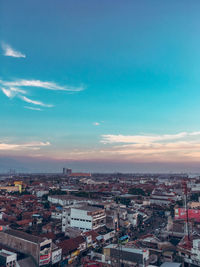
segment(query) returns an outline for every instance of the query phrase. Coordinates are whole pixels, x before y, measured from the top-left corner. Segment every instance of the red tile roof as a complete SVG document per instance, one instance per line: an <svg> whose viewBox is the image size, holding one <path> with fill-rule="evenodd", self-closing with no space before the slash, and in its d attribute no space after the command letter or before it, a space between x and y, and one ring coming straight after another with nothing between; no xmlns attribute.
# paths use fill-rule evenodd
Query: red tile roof
<svg viewBox="0 0 200 267"><path fill-rule="evenodd" d="M58 246L62 248L63 255L64 254L71 254L69 253L77 249L78 249L79 245L85 242L85 239L81 236L77 236L79 237L68 239L69 240L60 241L62 242L58 243Z"/></svg>

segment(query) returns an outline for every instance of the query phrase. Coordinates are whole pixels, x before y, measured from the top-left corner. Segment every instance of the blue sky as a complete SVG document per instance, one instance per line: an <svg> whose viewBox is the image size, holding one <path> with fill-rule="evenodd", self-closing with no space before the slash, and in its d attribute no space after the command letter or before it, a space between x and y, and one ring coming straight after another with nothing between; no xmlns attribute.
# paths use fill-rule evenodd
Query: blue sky
<svg viewBox="0 0 200 267"><path fill-rule="evenodd" d="M26 166L27 170L36 171L58 170L64 164L71 166L75 169L94 170L118 171L172 171L198 171L200 152L199 100L200 94L200 40L199 33L200 21L199 17L200 5L199 0L185 1L172 0L166 1L154 0L150 1L88 0L62 0L58 1L46 0L41 1L37 0L0 0L0 40L1 44L0 59L0 115L0 157L4 158L0 167L0 171L5 171L9 166L20 170Z"/></svg>

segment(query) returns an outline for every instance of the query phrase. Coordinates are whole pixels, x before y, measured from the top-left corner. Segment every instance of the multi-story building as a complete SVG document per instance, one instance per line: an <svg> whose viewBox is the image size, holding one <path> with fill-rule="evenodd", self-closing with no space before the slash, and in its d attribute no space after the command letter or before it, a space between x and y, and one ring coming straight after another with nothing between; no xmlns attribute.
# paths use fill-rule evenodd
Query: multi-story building
<svg viewBox="0 0 200 267"><path fill-rule="evenodd" d="M66 175L71 175L72 171L72 169L67 168L63 168L63 174Z"/></svg>
<svg viewBox="0 0 200 267"><path fill-rule="evenodd" d="M13 230L7 230L4 232L0 232L0 243L10 248L22 253L32 256L35 262L38 266L46 265L50 263L51 259L52 240L44 238L31 235L21 231Z"/></svg>
<svg viewBox="0 0 200 267"><path fill-rule="evenodd" d="M169 205L174 202L182 199L182 197L178 195L173 192L168 193L166 192L162 192L158 191L158 192L154 190L151 195L150 200L150 204L163 205Z"/></svg>
<svg viewBox="0 0 200 267"><path fill-rule="evenodd" d="M106 259L110 261L112 266L119 266L119 263L123 264L126 266L133 266L144 267L148 266L149 260L149 249L127 248L121 245L120 250L117 244L111 244L105 247L104 248L104 254L106 258Z"/></svg>
<svg viewBox="0 0 200 267"><path fill-rule="evenodd" d="M200 240L199 236L197 237L192 237L191 235L189 240L187 236L184 236L177 246L177 249L179 253L179 256L182 257L184 262L188 264L192 264L194 266L200 266Z"/></svg>
<svg viewBox="0 0 200 267"><path fill-rule="evenodd" d="M62 231L65 232L66 227L72 227L77 228L84 231L94 230L100 227L105 225L105 218L106 220L105 210L97 207L86 205L82 205L82 206L66 208L63 209L62 224Z"/></svg>
<svg viewBox="0 0 200 267"><path fill-rule="evenodd" d="M76 204L83 202L83 201L88 202L88 200L82 198L69 195L49 195L48 197L48 201L53 204L57 204L63 206L68 206Z"/></svg>
<svg viewBox="0 0 200 267"><path fill-rule="evenodd" d="M0 191L3 190L1 191L14 192L21 192L21 187L19 186L0 186Z"/></svg>

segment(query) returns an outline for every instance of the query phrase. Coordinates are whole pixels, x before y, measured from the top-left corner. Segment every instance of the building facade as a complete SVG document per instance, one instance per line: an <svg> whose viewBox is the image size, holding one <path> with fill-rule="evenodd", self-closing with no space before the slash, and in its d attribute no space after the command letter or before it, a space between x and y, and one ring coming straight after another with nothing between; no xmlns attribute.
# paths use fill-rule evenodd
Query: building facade
<svg viewBox="0 0 200 267"><path fill-rule="evenodd" d="M87 205L83 205L85 206L76 207L66 208L63 210L62 223L62 229L64 233L67 227L70 227L77 228L83 231L86 231L98 229L100 227L105 225L105 221L106 217L105 210L103 209Z"/></svg>

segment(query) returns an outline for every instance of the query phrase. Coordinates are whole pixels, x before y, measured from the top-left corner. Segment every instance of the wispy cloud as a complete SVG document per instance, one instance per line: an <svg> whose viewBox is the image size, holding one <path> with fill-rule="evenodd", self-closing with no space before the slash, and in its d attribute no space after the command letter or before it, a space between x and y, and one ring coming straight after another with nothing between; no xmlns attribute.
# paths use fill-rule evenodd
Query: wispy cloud
<svg viewBox="0 0 200 267"><path fill-rule="evenodd" d="M21 96L21 99L26 102L34 105L37 105L50 108L51 107L52 107L54 106L50 104L46 104L44 103L39 101L33 100L24 96Z"/></svg>
<svg viewBox="0 0 200 267"><path fill-rule="evenodd" d="M41 108L37 108L28 106L24 106L25 110L26 109L37 111L42 111L42 109Z"/></svg>
<svg viewBox="0 0 200 267"><path fill-rule="evenodd" d="M28 87L35 87L49 90L60 91L66 91L70 92L70 91L74 93L77 92L84 90L83 86L78 87L62 86L54 82L50 82L38 80L29 80L21 79L23 80L8 81L0 80L0 84L2 92L9 98L12 98L16 96L22 100L30 104L34 105L38 105L40 106L49 108L55 106L51 104L45 104L44 102L40 101L33 100L23 95L29 93ZM28 109L37 110L39 109L32 108L34 107ZM20 88L24 86L26 90Z"/></svg>
<svg viewBox="0 0 200 267"><path fill-rule="evenodd" d="M101 143L104 143L104 146L101 146L86 150L86 149L75 151L63 151L63 154L66 152L65 158L80 160L113 161L138 163L151 162L163 163L170 162L176 163L179 162L200 162L200 131L194 132L182 132L174 134L168 134L158 135L154 134L134 135L103 135L102 138ZM62 155L60 152L59 156Z"/></svg>
<svg viewBox="0 0 200 267"><path fill-rule="evenodd" d="M45 81L37 80L29 80L21 79L23 80L9 81L4 81L0 80L0 84L1 83L6 86L10 87L14 86L15 87L37 87L45 89L52 90L78 92L83 90L86 88L83 86L76 87L68 86L62 86L54 82Z"/></svg>
<svg viewBox="0 0 200 267"><path fill-rule="evenodd" d="M150 135L102 135L102 139L100 142L106 145L98 152L101 156L106 158L115 159L128 160L137 162L148 162L152 161L163 162L172 162L196 161L200 161L200 131L194 132L181 132L176 134Z"/></svg>
<svg viewBox="0 0 200 267"><path fill-rule="evenodd" d="M14 87L10 87L10 89L12 92L26 94L27 92L26 91L19 88Z"/></svg>
<svg viewBox="0 0 200 267"><path fill-rule="evenodd" d="M5 43L2 43L2 47L3 53L4 56L8 56L18 58L25 58L26 56L26 55L14 49L9 45Z"/></svg>
<svg viewBox="0 0 200 267"><path fill-rule="evenodd" d="M170 134L158 135L102 135L102 139L101 142L104 143L137 143L144 144L155 142L164 141L181 139L187 137L191 136L195 136L199 135L200 137L200 132L195 132L189 133L185 132L181 132L181 133L169 135Z"/></svg>
<svg viewBox="0 0 200 267"><path fill-rule="evenodd" d="M4 94L9 98L13 98L15 96L20 93L26 94L27 92L24 90L18 89L20 88L10 87L9 89L2 87L1 89Z"/></svg>
<svg viewBox="0 0 200 267"><path fill-rule="evenodd" d="M4 88L1 88L2 92L9 98L12 98L14 95L12 91L8 89Z"/></svg>
<svg viewBox="0 0 200 267"><path fill-rule="evenodd" d="M94 126L99 126L103 124L104 123L103 119L102 121L94 122L93 123Z"/></svg>
<svg viewBox="0 0 200 267"><path fill-rule="evenodd" d="M50 143L48 142L33 142L29 143L19 144L0 143L0 150L5 150L3 151L9 150L7 151L23 150L28 150L26 149L34 150L38 150L42 147L46 146L50 146Z"/></svg>

